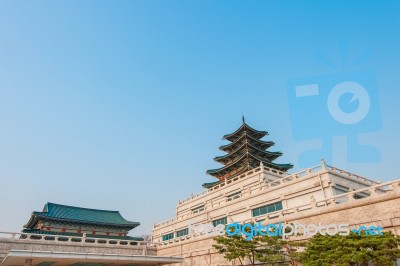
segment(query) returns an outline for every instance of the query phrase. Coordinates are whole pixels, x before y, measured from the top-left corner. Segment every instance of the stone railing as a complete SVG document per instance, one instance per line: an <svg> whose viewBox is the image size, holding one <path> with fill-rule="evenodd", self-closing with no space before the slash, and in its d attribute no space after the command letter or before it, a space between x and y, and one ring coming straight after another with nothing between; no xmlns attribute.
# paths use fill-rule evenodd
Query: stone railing
<svg viewBox="0 0 400 266"><path fill-rule="evenodd" d="M327 168L331 173L335 173L340 174L340 176L359 182L361 182L368 185L376 185L380 183L366 178L362 177L346 171L335 167L329 166L327 166Z"/></svg>
<svg viewBox="0 0 400 266"><path fill-rule="evenodd" d="M391 181L385 183L379 184L365 188L360 189L334 196L319 200L312 201L312 202L300 205L277 212L276 214L272 213L271 214L277 216L277 217L300 212L304 210L311 209L315 207L326 206L333 203L335 204L339 204L347 202L360 201L360 200L369 199L372 197L381 196L393 191L400 191L400 179ZM362 193L365 195L370 195L359 198L357 197ZM274 216L269 218L275 218Z"/></svg>
<svg viewBox="0 0 400 266"><path fill-rule="evenodd" d="M187 199L181 200L180 200L178 204L183 204L187 202L205 195L210 191L214 191L225 186L225 185L230 184L234 182L236 182L240 179L244 178L244 177L252 175L259 172L261 170L261 166L256 168L252 169L240 175L229 178L220 184L213 187L207 190L201 192L197 194L193 194L188 197ZM265 172L271 173L277 175L281 177L287 175L287 173L271 168L263 166L264 173Z"/></svg>
<svg viewBox="0 0 400 266"><path fill-rule="evenodd" d="M283 217L287 218L289 216L322 207L335 206L348 202L361 201L366 199L370 199L378 197L387 195L392 192L400 194L400 179L391 181L361 189L319 200L315 200L310 202L286 209L273 212L261 217L255 218L255 221L259 221L267 219L275 219L279 218L283 220ZM160 245L166 245L170 244L191 238L193 234L179 238L175 238L167 241L163 241L158 244ZM364 195L370 195L362 198L356 198L361 193ZM242 221L236 221L240 223L244 221Z"/></svg>
<svg viewBox="0 0 400 266"><path fill-rule="evenodd" d="M313 173L321 171L321 166L319 165L314 167L308 168L299 172L288 175L279 179L268 182L265 184L265 188L273 187L293 181L299 178L302 178Z"/></svg>
<svg viewBox="0 0 400 266"><path fill-rule="evenodd" d="M182 200L180 200L178 204L182 204L191 200L197 198L206 194L207 194L207 191L202 191L202 192L195 194L191 194L189 198Z"/></svg>
<svg viewBox="0 0 400 266"><path fill-rule="evenodd" d="M305 177L318 172L325 170L331 173L338 174L345 178L347 178L359 182L363 183L369 186L380 185L380 183L371 180L331 166L324 164L320 164L313 167L308 168L298 172L291 174L286 173L275 169L263 166L264 173L268 173L276 175L281 178L265 183L261 188L258 188L258 184L254 184L256 190L262 189L264 193L268 189L275 189L280 186L285 185L289 183ZM241 175L230 178L226 180L220 184L206 191L204 191L195 195L191 195L189 198L179 202L179 205L201 197L206 195L212 191L215 191L223 188L227 185L239 181L246 177L253 176L258 173L261 169L261 167L257 167ZM177 220L174 218L154 225L153 229L172 224ZM222 200L213 201L213 204L211 204L211 208L217 207L223 204L227 204L226 199L220 199ZM192 215L190 211L188 214L184 214L184 216L178 218L186 217ZM251 189L251 193L256 192Z"/></svg>
<svg viewBox="0 0 400 266"><path fill-rule="evenodd" d="M296 177L294 178L300 178L308 175L312 173L318 172L322 170L322 166L320 165L316 165L318 166L311 167L296 173L291 174L284 178L285 179Z"/></svg>
<svg viewBox="0 0 400 266"><path fill-rule="evenodd" d="M8 238L17 240L22 241L30 240L41 241L52 241L66 243L70 242L78 243L96 245L105 245L126 246L154 246L154 243L145 241L126 240L122 239L104 238L84 237L74 236L52 235L48 234L36 234L26 233L4 232L0 232L0 238Z"/></svg>
<svg viewBox="0 0 400 266"><path fill-rule="evenodd" d="M189 198L182 200L179 201L178 205L181 205L189 202L195 199L199 199L200 197L205 196L209 193L216 190L223 188L225 185L230 184L233 182L237 182L238 180L243 178L247 176L253 175L258 172L262 169L259 167L256 168L249 171L238 176L233 177L226 180L220 184L214 187L207 190L205 190L197 194L191 194ZM171 224L175 221L175 217L171 219L167 220L153 225L153 229L166 225ZM266 167L263 169L271 172L275 171L274 173L280 172L280 171Z"/></svg>
<svg viewBox="0 0 400 266"><path fill-rule="evenodd" d="M286 172L281 171L276 169L263 166L263 170L266 172L267 172L281 176L285 176L289 174Z"/></svg>
<svg viewBox="0 0 400 266"><path fill-rule="evenodd" d="M306 176L316 172L321 171L321 164L316 166L312 167L290 175L284 172L271 168L263 166L264 173L268 173L276 175L281 178L269 182L264 185L263 189L273 188L287 183ZM230 178L226 180L220 184L210 189L197 194L190 197L184 200L179 202L179 205L187 202L194 199L198 199L199 197L204 196L212 191L224 188L224 186L242 180L246 177L252 176L259 173L262 168L261 167L257 167L241 175ZM172 224L177 220L173 218L166 221L161 222L153 225L153 229ZM211 204L211 208L217 207L222 204L227 204L226 199L222 199L218 201L213 201L213 204ZM189 214L185 214L184 217L189 216L193 214L189 211ZM259 186L256 183L255 186Z"/></svg>
<svg viewBox="0 0 400 266"><path fill-rule="evenodd" d="M175 219L176 218L172 218L172 219L167 220L160 223L156 224L153 225L153 228L155 228L166 225L174 223Z"/></svg>
<svg viewBox="0 0 400 266"><path fill-rule="evenodd" d="M156 243L141 241L127 240L107 238L100 238L56 235L34 234L26 233L4 232L0 232L0 257L4 256L10 250L24 250L43 251L66 252L86 252L106 254L133 255L157 255L157 247Z"/></svg>

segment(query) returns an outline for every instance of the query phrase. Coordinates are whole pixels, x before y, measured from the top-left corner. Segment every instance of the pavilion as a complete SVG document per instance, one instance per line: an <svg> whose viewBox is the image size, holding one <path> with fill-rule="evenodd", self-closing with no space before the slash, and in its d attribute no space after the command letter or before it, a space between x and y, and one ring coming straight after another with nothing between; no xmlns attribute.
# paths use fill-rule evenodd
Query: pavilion
<svg viewBox="0 0 400 266"><path fill-rule="evenodd" d="M93 209L51 203L47 203L40 212L34 211L21 233L14 233L0 232L0 266L59 266L63 265L80 266L94 266L117 265L133 266L146 265L161 265L184 262L181 257L157 256L157 246L153 243L144 240L140 237L133 237L128 235L129 231L137 227L140 223L127 220L117 211ZM2 235L9 235L3 238Z"/></svg>

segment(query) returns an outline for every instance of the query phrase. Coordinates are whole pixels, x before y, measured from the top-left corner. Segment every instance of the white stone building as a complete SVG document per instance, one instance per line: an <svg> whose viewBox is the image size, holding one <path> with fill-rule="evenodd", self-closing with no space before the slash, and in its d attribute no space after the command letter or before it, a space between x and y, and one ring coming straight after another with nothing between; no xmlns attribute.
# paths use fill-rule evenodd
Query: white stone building
<svg viewBox="0 0 400 266"><path fill-rule="evenodd" d="M322 160L317 166L295 173L288 174L289 164L276 164L271 161L282 154L266 151L274 143L259 140L268 133L251 129L243 120L243 125L235 132L223 137L233 142L220 148L229 153L225 156L216 157L216 160L224 164L222 168L207 172L218 178L217 182L202 185L207 189L180 202L176 208L176 216L172 219L154 225L152 233L153 242L159 243L158 254L185 257L184 263L178 265L231 265L212 247L214 234L207 231L220 224L257 222L272 223L291 223L295 222L328 224L333 223L345 223L352 227L363 225L379 225L399 235L400 229L400 197L399 180L383 184L328 165ZM375 212L363 211L373 208Z"/></svg>

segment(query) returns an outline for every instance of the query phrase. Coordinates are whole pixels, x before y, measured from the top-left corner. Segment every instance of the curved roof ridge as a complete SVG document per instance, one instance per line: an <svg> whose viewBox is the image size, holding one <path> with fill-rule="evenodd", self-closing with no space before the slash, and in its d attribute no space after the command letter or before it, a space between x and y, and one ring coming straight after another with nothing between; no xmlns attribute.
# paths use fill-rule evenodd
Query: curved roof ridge
<svg viewBox="0 0 400 266"><path fill-rule="evenodd" d="M229 143L225 145L220 146L219 149L222 150L225 148L229 148L227 147L232 146L235 144L240 140L245 137L257 142L261 142L263 144L273 144L271 145L272 147L275 143L272 141L265 141L260 139L256 139L252 137L249 135L244 135L244 134L241 136L234 142Z"/></svg>
<svg viewBox="0 0 400 266"><path fill-rule="evenodd" d="M232 164L226 165L220 168L207 170L206 174L207 172L207 174L220 171L224 170L232 165L236 164L237 162L241 161L242 158L246 157L247 154L245 152L243 155L236 160L231 163Z"/></svg>
<svg viewBox="0 0 400 266"><path fill-rule="evenodd" d="M293 166L293 165L289 163L285 164L280 164L272 162L265 161L261 158L255 155L251 154L248 154L254 159L262 162L263 164L277 166L275 167L280 167L284 168L284 166L287 166L288 167L287 170L292 168Z"/></svg>
<svg viewBox="0 0 400 266"><path fill-rule="evenodd" d="M224 135L223 138L226 139L232 136L233 136L242 130L242 128L247 128L252 131L259 134L263 134L268 135L268 132L267 131L263 131L257 130L249 126L248 124L244 123L237 129L237 130L232 133Z"/></svg>
<svg viewBox="0 0 400 266"><path fill-rule="evenodd" d="M243 146L247 145L256 150L260 152L263 152L273 156L278 156L278 157L282 155L282 152L279 151L275 152L270 151L266 150L263 150L258 148L253 145L251 145L248 141L247 143L245 142L236 149L230 153L228 153L224 155L215 157L214 160L216 161L220 159L226 158L231 155L236 153L240 150L241 150Z"/></svg>
<svg viewBox="0 0 400 266"><path fill-rule="evenodd" d="M289 163L290 164L279 164L271 162L266 161L257 156L254 155L250 153L244 153L243 155L236 160L231 163L231 164L223 166L223 167L215 169L211 169L206 172L208 174L218 172L224 170L225 170L231 166L239 162L245 157L248 155L254 159L259 161L262 162L267 165L273 165L273 166L285 168L285 166L288 167L287 170L293 167L293 165ZM278 168L277 170L279 170Z"/></svg>
<svg viewBox="0 0 400 266"><path fill-rule="evenodd" d="M84 207L80 207L68 205L61 204L48 202L47 203L46 205L51 204L51 206L55 206L66 207L70 208L86 210L93 211L110 212L115 213L119 213L120 215L120 212L115 210L111 210L97 209Z"/></svg>

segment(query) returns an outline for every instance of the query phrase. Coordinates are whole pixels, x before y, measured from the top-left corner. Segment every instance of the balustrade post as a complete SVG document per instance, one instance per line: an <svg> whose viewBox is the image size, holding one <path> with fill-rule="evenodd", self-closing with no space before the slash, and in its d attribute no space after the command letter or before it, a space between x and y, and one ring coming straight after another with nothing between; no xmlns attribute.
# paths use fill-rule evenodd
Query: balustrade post
<svg viewBox="0 0 400 266"><path fill-rule="evenodd" d="M351 202L356 201L356 197L355 199L356 193L350 193L352 194L348 194L348 201Z"/></svg>
<svg viewBox="0 0 400 266"><path fill-rule="evenodd" d="M394 190L400 191L400 182L395 182L397 183L393 184Z"/></svg>
<svg viewBox="0 0 400 266"><path fill-rule="evenodd" d="M376 196L377 195L376 188L371 188L369 191L371 192L371 196Z"/></svg>
<svg viewBox="0 0 400 266"><path fill-rule="evenodd" d="M147 245L143 245L143 254L141 255L147 255Z"/></svg>

